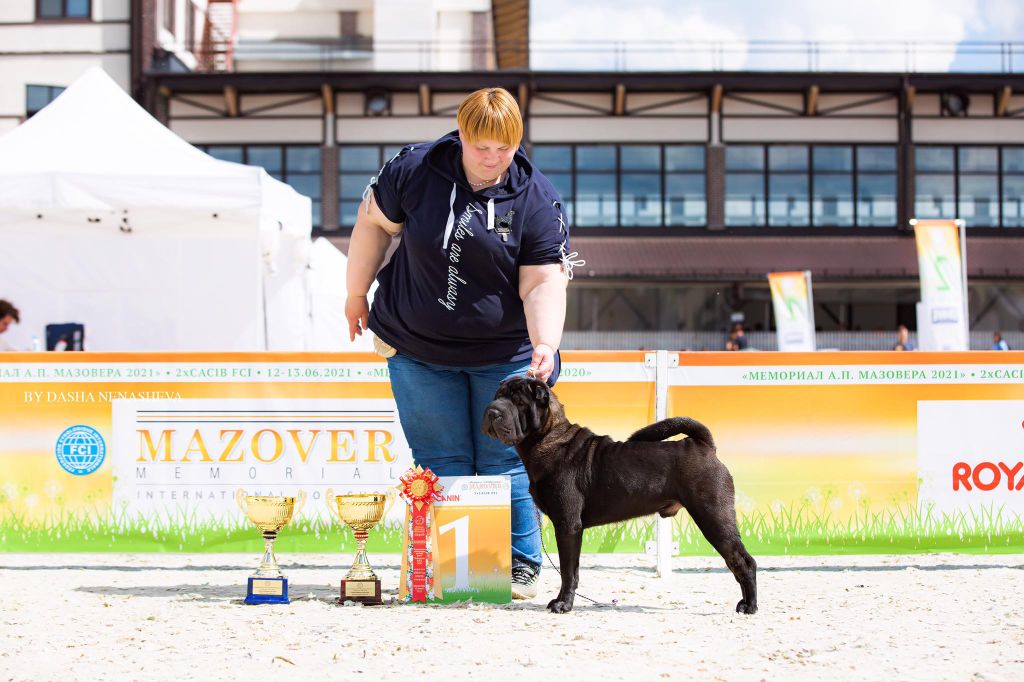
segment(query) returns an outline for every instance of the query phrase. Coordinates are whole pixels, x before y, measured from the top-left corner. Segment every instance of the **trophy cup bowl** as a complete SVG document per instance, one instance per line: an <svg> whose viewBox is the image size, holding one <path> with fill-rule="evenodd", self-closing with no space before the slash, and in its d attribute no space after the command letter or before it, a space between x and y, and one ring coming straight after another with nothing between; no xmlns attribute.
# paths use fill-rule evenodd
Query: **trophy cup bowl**
<svg viewBox="0 0 1024 682"><path fill-rule="evenodd" d="M352 528L357 544L357 551L352 567L341 582L340 602L352 601L369 605L377 605L382 603L380 581L369 564L365 550L366 541L370 530L381 521L396 499L395 491L390 490L386 493L352 494L335 495L329 488L325 497L332 512L340 522Z"/></svg>
<svg viewBox="0 0 1024 682"><path fill-rule="evenodd" d="M270 496L249 496L240 488L236 493L236 501L247 517L262 533L265 544L265 550L258 569L249 577L245 603L250 604L279 603L289 603L288 592L288 581L281 571L274 553L273 545L279 531L292 520L293 516L302 508L306 498L305 492L300 491L298 497Z"/></svg>

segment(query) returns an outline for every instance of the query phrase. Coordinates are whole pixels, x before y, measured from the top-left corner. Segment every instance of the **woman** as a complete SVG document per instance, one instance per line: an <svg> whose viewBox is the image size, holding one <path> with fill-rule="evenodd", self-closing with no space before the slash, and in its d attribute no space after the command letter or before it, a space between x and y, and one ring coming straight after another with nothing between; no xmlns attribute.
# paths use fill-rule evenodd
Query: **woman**
<svg viewBox="0 0 1024 682"><path fill-rule="evenodd" d="M388 356L391 383L403 428L416 462L442 476L509 475L512 483L512 593L515 598L534 597L542 559L538 515L529 494L528 478L515 450L481 433L483 412L503 379L528 373L553 385L559 371L558 349L564 324L566 287L574 263L559 197L550 182L532 166L520 144L524 128L516 100L504 89L487 87L466 97L457 113L458 130L429 143L404 147L369 184L349 245L346 314L352 339L368 328L375 334L378 351ZM377 274L393 236L403 237L389 264ZM365 296L376 274L379 284L371 311Z"/></svg>

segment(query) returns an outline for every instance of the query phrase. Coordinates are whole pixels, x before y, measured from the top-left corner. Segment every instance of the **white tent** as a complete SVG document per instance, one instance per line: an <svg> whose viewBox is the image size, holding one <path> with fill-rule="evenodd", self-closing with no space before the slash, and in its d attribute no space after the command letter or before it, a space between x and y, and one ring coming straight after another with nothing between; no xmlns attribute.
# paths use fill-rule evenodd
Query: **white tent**
<svg viewBox="0 0 1024 682"><path fill-rule="evenodd" d="M88 350L109 351L187 350L204 351L300 350L308 346L309 318L306 272L310 250L311 201L258 168L216 160L182 140L142 109L101 70L93 68L30 120L0 138L0 297L11 301L21 310L21 324L12 327L4 339L17 348L29 348L33 336L42 337L46 323L84 322Z"/></svg>
<svg viewBox="0 0 1024 682"><path fill-rule="evenodd" d="M373 345L370 333L356 337L354 342L349 341L348 323L344 315L344 307L347 296L345 276L347 268L347 257L328 240L322 237L313 243L309 264L309 277L308 281L310 320L310 350L330 351L343 349L347 351L373 351ZM368 294L368 301L372 301L377 285L374 281Z"/></svg>

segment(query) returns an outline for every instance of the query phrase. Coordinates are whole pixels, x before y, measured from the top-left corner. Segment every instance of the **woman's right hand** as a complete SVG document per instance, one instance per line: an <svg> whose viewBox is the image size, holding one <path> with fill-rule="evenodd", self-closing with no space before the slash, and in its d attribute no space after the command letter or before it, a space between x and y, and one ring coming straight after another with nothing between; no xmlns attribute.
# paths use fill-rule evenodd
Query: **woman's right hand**
<svg viewBox="0 0 1024 682"><path fill-rule="evenodd" d="M368 325L369 308L367 296L355 296L351 295L347 297L345 305L345 316L348 322L350 335L350 341L354 341L356 335L361 335Z"/></svg>

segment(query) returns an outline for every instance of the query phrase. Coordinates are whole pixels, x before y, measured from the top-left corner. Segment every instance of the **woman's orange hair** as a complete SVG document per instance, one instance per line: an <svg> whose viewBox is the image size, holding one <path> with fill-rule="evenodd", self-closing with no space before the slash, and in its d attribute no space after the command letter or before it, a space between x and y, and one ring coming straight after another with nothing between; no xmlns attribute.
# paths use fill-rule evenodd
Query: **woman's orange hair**
<svg viewBox="0 0 1024 682"><path fill-rule="evenodd" d="M514 147L518 147L523 137L523 124L518 104L511 94L503 88L483 88L469 95L460 105L457 116L458 127L468 142L474 143L481 140L496 140Z"/></svg>

